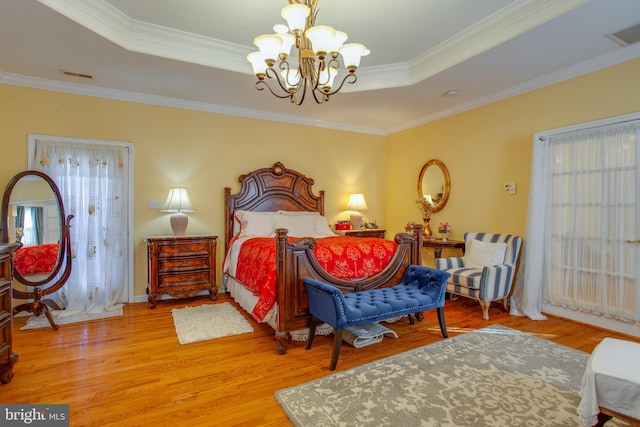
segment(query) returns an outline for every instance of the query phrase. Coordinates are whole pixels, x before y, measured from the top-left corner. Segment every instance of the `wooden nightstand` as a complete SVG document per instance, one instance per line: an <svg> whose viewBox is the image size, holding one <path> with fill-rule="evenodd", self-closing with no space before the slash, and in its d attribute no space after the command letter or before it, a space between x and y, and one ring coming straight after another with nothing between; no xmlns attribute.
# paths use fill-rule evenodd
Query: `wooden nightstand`
<svg viewBox="0 0 640 427"><path fill-rule="evenodd" d="M359 237L368 237L385 238L386 229L359 229L355 230L342 230L338 232L344 236Z"/></svg>
<svg viewBox="0 0 640 427"><path fill-rule="evenodd" d="M173 236L151 237L146 238L148 253L148 284L147 291L150 308L155 308L157 295L166 294L176 298L186 298L198 295L201 291L206 290L210 292L212 301L216 299L218 290L216 283L216 248L217 236L211 235L196 235L192 236Z"/></svg>

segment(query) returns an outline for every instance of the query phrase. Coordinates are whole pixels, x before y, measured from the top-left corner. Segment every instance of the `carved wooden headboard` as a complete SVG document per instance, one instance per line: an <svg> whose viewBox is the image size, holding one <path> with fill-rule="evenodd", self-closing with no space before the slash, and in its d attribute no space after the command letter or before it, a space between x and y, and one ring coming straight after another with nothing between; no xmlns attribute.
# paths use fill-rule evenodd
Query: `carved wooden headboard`
<svg viewBox="0 0 640 427"><path fill-rule="evenodd" d="M313 193L312 188L314 181L297 171L285 168L281 162L275 162L271 168L264 168L253 171L238 177L241 188L237 194L231 194L231 187L225 187L225 252L228 247L229 242L233 236L234 224L233 214L237 210L244 210L264 212L283 210L294 211L307 211L318 212L324 216L324 190L319 191L318 196Z"/></svg>

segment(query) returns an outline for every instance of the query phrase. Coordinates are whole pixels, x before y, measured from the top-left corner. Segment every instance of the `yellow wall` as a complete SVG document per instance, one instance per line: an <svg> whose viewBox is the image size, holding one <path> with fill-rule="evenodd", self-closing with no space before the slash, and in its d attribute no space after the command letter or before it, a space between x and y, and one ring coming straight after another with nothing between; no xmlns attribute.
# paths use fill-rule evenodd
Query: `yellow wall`
<svg viewBox="0 0 640 427"><path fill-rule="evenodd" d="M448 221L452 228L452 238L461 240L466 231L481 231L523 234L525 229L532 143L533 135L537 132L640 111L640 86L637 81L640 74L640 58L619 65L423 125L387 137L387 173L386 227L399 230L409 221L421 221L421 215L415 202L418 198L416 186L419 172L424 162L433 158L441 159L448 167L451 177L451 196L446 207L432 216L431 225L435 231L439 222ZM517 195L510 195L504 189L505 182L517 182Z"/></svg>
<svg viewBox="0 0 640 427"><path fill-rule="evenodd" d="M27 137L28 133L132 142L135 150L134 205L134 232L135 254L134 268L135 296L144 296L146 284L146 250L143 241L145 235L170 235L169 215L147 207L149 199L165 200L169 186L186 186L196 211L190 214L188 233L214 233L220 236L219 250L223 248L223 188L228 186L237 191L237 176L257 168L270 166L278 160L287 167L301 171L315 180L314 190L326 190L326 213L331 221L346 217L344 211L350 192L365 193L369 209L364 217L384 224L385 152L384 137L208 113L9 86L0 84L0 153L0 186L4 187L13 175L27 168Z"/></svg>
<svg viewBox="0 0 640 427"><path fill-rule="evenodd" d="M331 222L345 217L344 210L349 192L364 192L370 211L364 212L366 220L375 220L389 230L390 236L403 229L407 221L420 221L421 215L415 205L417 177L423 163L432 158L443 160L451 173L452 194L446 209L432 216L434 229L440 221L448 221L453 228L452 238L462 238L464 231L479 230L523 234L525 226L532 136L535 132L633 112L640 111L640 86L636 83L640 71L639 59L385 137L119 101L4 85L0 85L0 151L0 185L27 167L27 137L29 133L133 142L135 149L135 167L134 188L135 296L143 296L146 285L146 258L143 236L171 234L168 215L148 208L148 199L165 199L169 186L186 186L197 211L191 214L188 233L223 233L223 187L228 186L237 191L236 176L279 161L314 178L316 190L327 190L326 211ZM518 193L511 197L504 189L505 182L517 181Z"/></svg>

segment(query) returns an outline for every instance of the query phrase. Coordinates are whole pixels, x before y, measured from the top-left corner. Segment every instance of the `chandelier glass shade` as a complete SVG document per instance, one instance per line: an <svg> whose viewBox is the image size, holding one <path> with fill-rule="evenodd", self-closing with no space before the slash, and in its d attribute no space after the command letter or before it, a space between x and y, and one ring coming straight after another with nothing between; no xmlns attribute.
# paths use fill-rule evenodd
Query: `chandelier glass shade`
<svg viewBox="0 0 640 427"><path fill-rule="evenodd" d="M330 96L340 91L345 83L354 84L357 80L356 70L359 66L361 57L371 53L363 44L353 43L344 44L348 37L346 33L325 25L315 25L318 10L316 8L318 0L289 0L289 4L282 9L281 14L288 24L278 24L274 26L275 34L263 35L254 38L254 44L259 48L258 52L250 53L247 57L258 80L255 87L259 90L267 89L278 98L288 99L298 105L302 104L308 91L312 94L315 101L319 104L329 100ZM295 46L297 54L291 57L291 49ZM336 88L335 80L342 72L339 82ZM340 70L341 62L344 68Z"/></svg>

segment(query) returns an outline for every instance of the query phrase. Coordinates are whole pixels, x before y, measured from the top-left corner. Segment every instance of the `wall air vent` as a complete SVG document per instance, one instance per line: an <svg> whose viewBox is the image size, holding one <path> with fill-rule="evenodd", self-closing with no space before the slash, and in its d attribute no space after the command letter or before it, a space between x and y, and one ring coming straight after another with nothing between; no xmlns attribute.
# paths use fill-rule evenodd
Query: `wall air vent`
<svg viewBox="0 0 640 427"><path fill-rule="evenodd" d="M622 46L627 46L635 43L640 41L640 22L631 26L614 33L610 34L606 34L605 36Z"/></svg>
<svg viewBox="0 0 640 427"><path fill-rule="evenodd" d="M93 79L93 76L89 74L75 72L64 70L59 70L66 76L81 78L88 79Z"/></svg>

